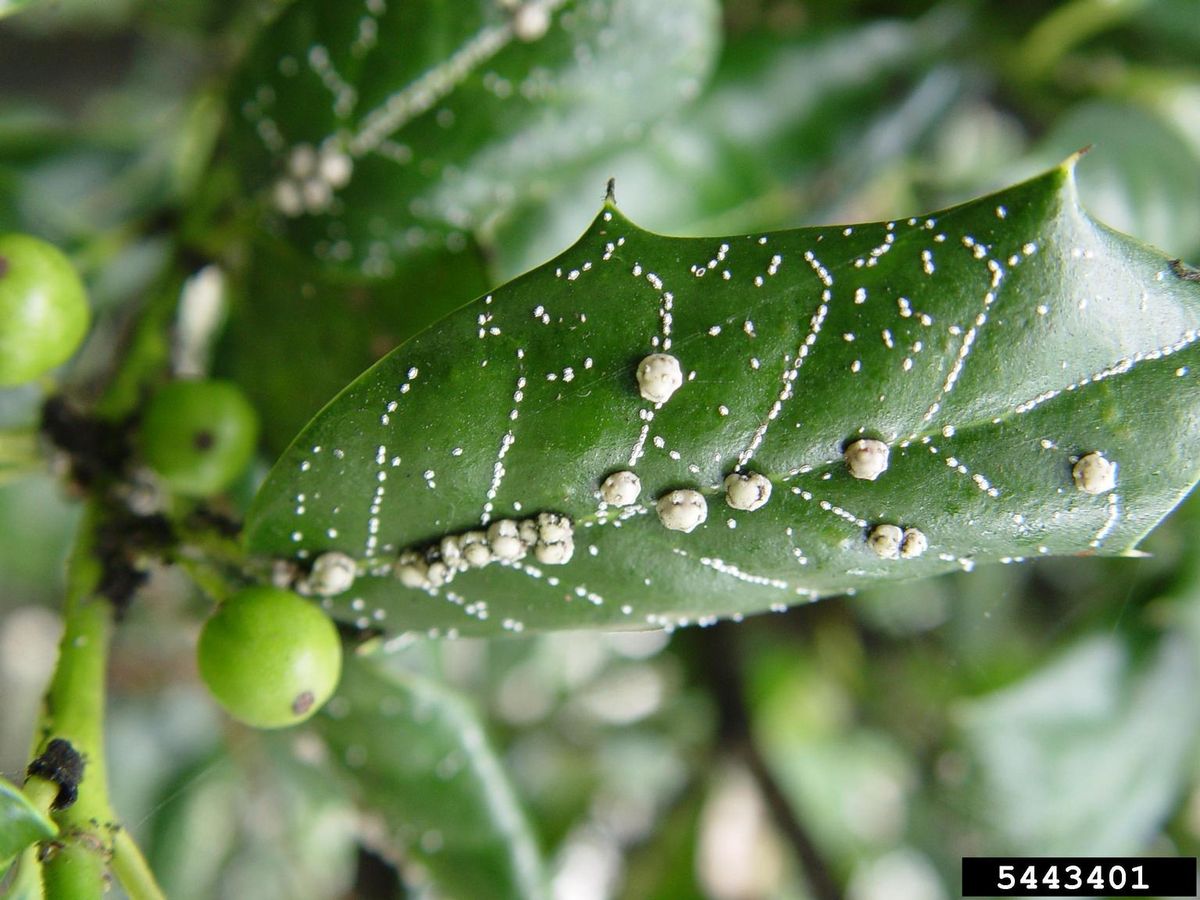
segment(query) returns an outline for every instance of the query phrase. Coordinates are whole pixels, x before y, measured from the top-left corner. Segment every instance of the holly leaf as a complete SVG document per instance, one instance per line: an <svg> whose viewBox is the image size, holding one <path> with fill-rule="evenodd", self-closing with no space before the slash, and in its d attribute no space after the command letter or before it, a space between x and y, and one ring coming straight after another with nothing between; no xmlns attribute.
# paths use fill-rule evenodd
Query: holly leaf
<svg viewBox="0 0 1200 900"><path fill-rule="evenodd" d="M36 842L51 839L58 834L58 827L32 804L20 789L5 779L0 778L0 873L21 852Z"/></svg>
<svg viewBox="0 0 1200 900"><path fill-rule="evenodd" d="M642 139L649 127L696 94L715 61L720 15L714 0L537 0L503 5L487 0L450 6L432 0L343 4L297 0L269 27L249 56L232 93L232 146L248 191L266 200L277 228L302 251L334 267L374 277L391 275L398 261L415 251L465 246L465 234L487 225L518 201L545 194L571 167Z"/></svg>
<svg viewBox="0 0 1200 900"><path fill-rule="evenodd" d="M474 712L464 701L440 685L410 673L393 672L357 657L348 662L338 693L317 723L344 775L358 786L357 802L366 811L378 816L384 828L372 836L378 850L404 867L406 883L419 883L421 871L439 887L439 896L537 899L548 895L538 851L523 812Z"/></svg>
<svg viewBox="0 0 1200 900"><path fill-rule="evenodd" d="M663 627L773 609L878 583L1052 554L1129 554L1200 478L1198 360L1200 285L1195 271L1091 220L1076 202L1073 159L1035 179L940 213L887 222L713 238L670 238L641 231L609 203L578 243L562 255L443 319L371 368L321 412L283 455L259 492L246 524L252 552L309 563L328 550L357 558L361 576L330 608L358 624L465 634L578 627ZM637 371L653 353L678 360L683 383L664 404L644 398ZM624 508L605 501L601 483L620 471L638 475L641 493ZM656 511L676 489L708 514L690 533L670 529L687 510ZM731 507L724 483L731 474L751 478L731 498L744 508L769 484L769 501L753 511ZM845 459L865 439L888 454L884 469ZM456 566L455 554L480 539L474 560L483 566ZM502 520L531 521L506 543ZM567 528L535 517L548 512L571 520Z"/></svg>
<svg viewBox="0 0 1200 900"><path fill-rule="evenodd" d="M388 279L330 278L328 272L279 242L262 239L256 243L244 272L235 282L231 324L227 332L220 365L244 388L261 413L266 447L278 453L321 407L354 377L388 351L462 304L462 299L486 288L483 262L478 252L451 253L444 249L409 255ZM303 378L297 378L293 365L296 359L320 359L321 365L308 368Z"/></svg>

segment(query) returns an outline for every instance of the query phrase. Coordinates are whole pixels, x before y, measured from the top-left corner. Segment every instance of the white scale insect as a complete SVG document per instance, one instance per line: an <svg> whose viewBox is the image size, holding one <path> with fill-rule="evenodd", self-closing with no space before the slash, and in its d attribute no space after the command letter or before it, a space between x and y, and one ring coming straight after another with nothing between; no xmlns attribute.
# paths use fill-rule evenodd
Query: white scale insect
<svg viewBox="0 0 1200 900"><path fill-rule="evenodd" d="M881 524L874 527L866 540L869 546L881 559L915 558L922 555L928 547L928 540L924 533L917 529L911 527L902 530L899 526L892 524Z"/></svg>

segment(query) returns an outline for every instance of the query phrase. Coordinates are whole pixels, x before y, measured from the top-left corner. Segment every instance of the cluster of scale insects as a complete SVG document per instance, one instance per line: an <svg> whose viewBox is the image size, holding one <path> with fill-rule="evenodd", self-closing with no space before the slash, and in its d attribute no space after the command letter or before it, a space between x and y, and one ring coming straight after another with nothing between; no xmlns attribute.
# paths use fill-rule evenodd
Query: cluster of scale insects
<svg viewBox="0 0 1200 900"><path fill-rule="evenodd" d="M486 528L448 535L423 548L402 551L391 570L405 587L428 590L448 585L458 573L494 564L515 565L531 554L542 565L562 565L570 562L574 553L574 525L568 517L552 511L523 519L500 519ZM683 371L678 358L666 353L653 353L642 359L635 371L641 398L661 406L684 384ZM308 574L295 584L302 593L329 596L345 592L352 586L358 569L354 560L343 552L331 551L318 556ZM708 502L700 490L680 489L664 492L654 504L662 526L688 534L707 520ZM928 548L928 539L920 529L883 522L872 527L865 542L882 559L919 558ZM725 502L735 510L754 511L766 505L772 493L772 482L760 472L733 472L724 479ZM846 445L843 456L848 472L857 479L874 481L889 468L889 445L876 439L860 438ZM1071 470L1076 488L1094 496L1115 489L1117 465L1096 451L1081 455ZM642 489L641 480L633 471L623 470L608 475L600 484L599 497L606 505L621 508L636 504Z"/></svg>

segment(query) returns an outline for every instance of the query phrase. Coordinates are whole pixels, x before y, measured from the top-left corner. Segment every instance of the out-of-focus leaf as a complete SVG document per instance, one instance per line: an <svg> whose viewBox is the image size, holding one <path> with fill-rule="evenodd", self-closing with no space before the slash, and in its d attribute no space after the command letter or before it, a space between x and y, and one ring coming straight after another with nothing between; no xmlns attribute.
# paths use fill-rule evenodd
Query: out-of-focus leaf
<svg viewBox="0 0 1200 900"><path fill-rule="evenodd" d="M413 250L461 243L462 236L515 203L549 190L565 169L642 138L647 128L697 93L710 68L717 47L717 7L713 0L556 0L506 5L484 0L447 5L437 2L338 4L298 0L271 26L250 55L232 96L234 150L248 189L271 203L287 236L303 253L362 274L384 277Z"/></svg>
<svg viewBox="0 0 1200 900"><path fill-rule="evenodd" d="M343 895L352 882L356 843L356 823L337 784L316 769L295 760L296 736L272 735L242 745L236 757L216 755L179 771L176 779L164 785L149 849L150 864L171 900L201 900L212 897L287 897L296 900L320 900Z"/></svg>
<svg viewBox="0 0 1200 900"><path fill-rule="evenodd" d="M633 851L621 890L621 896L630 900L701 900L706 896L696 883L696 874L698 830L702 796L698 791L692 791L681 798L679 803L659 822L650 841Z"/></svg>
<svg viewBox="0 0 1200 900"><path fill-rule="evenodd" d="M226 759L206 759L201 764L186 767L176 778L168 783L153 821L153 830L147 842L148 860L160 883L169 897L187 900L216 896L221 870L232 851L237 835L230 825L235 813L238 786L234 769Z"/></svg>
<svg viewBox="0 0 1200 900"><path fill-rule="evenodd" d="M979 767L984 803L978 814L1003 846L990 848L996 852L1087 855L1126 855L1142 851L1166 820L1191 769L1200 729L1200 709L1195 702L1195 686L1200 678L1195 646L1180 634L1165 637L1147 659L1136 662L1118 636L1101 636L1079 643L1055 663L1008 688L967 704L960 714L968 746Z"/></svg>
<svg viewBox="0 0 1200 900"><path fill-rule="evenodd" d="M350 380L395 347L486 288L483 261L474 247L458 254L435 249L405 257L387 280L333 279L278 241L260 240L234 295L233 313L220 366L241 384L261 413L265 445L276 453L282 451L311 417Z"/></svg>
<svg viewBox="0 0 1200 900"><path fill-rule="evenodd" d="M1140 237L1177 257L1200 249L1200 158L1180 131L1161 117L1140 107L1106 102L1092 102L1077 107L1057 122L1041 142L1036 157L1039 165L1060 158L1084 145L1095 144L1096 151L1079 173L1079 190L1082 201L1092 213L1115 228Z"/></svg>
<svg viewBox="0 0 1200 900"><path fill-rule="evenodd" d="M773 660L765 659L755 668L772 669L777 682L755 699L755 732L773 773L824 852L844 863L866 850L880 850L891 846L905 830L908 805L915 786L914 763L892 736L862 726L853 719L853 702L844 685L813 662L788 660L783 647L776 647Z"/></svg>
<svg viewBox="0 0 1200 900"><path fill-rule="evenodd" d="M0 0L0 19L13 14L30 5L35 0Z"/></svg>
<svg viewBox="0 0 1200 900"><path fill-rule="evenodd" d="M406 881L418 878L422 869L442 896L457 898L536 898L547 896L540 858L522 810L477 718L462 699L432 682L413 675L386 672L371 662L356 658L348 664L339 692L317 724L340 767L353 782L358 806L384 821L386 849L404 860Z"/></svg>
<svg viewBox="0 0 1200 900"><path fill-rule="evenodd" d="M340 614L402 628L485 633L570 627L651 627L774 608L887 580L917 578L993 560L1055 554L1128 552L1192 488L1200 465L1195 438L1200 286L1143 245L1095 224L1078 207L1069 163L1034 180L941 213L894 222L704 239L667 238L642 231L609 206L575 248L441 321L364 374L317 417L276 464L248 518L248 544L255 554L302 558L335 549L360 558L365 576L333 605ZM405 587L392 573L397 553L410 549L437 563L441 537L544 512L569 516L577 552L560 567L545 546L520 563L448 571L453 583ZM641 398L635 373L642 357L666 349L679 358L684 384L665 405ZM656 500L681 487L704 493L708 519L688 535L666 529L653 509ZM866 538L881 523L921 529L930 546L921 558L889 559L873 553ZM848 442L865 436L888 443L891 465L876 481L852 477L841 455ZM721 484L733 472L760 472L774 488L769 503L750 513L728 507ZM600 481L619 470L637 470L642 486L640 501L620 511L599 503ZM1083 491L1073 481L1073 464L1090 452L1119 465L1118 481Z"/></svg>
<svg viewBox="0 0 1200 900"><path fill-rule="evenodd" d="M1200 16L1196 16L1196 9L1190 0L1151 0L1149 7L1143 15L1135 16L1129 23L1129 28L1136 33L1144 51L1155 60L1160 58L1164 48L1172 48L1185 60L1194 60L1195 54L1200 48Z"/></svg>
<svg viewBox="0 0 1200 900"><path fill-rule="evenodd" d="M547 258L586 227L590 200L607 177L614 176L624 212L649 229L671 234L698 235L726 229L787 227L819 219L826 208L899 160L938 118L962 88L961 79L944 69L931 78L921 76L930 60L961 32L961 18L944 10L913 22L883 21L784 41L757 35L733 39L724 49L722 61L705 93L674 121L650 130L645 141L582 171L552 196L526 203L499 230L492 241L502 271L514 276ZM905 97L896 97L910 77L915 86Z"/></svg>
<svg viewBox="0 0 1200 900"><path fill-rule="evenodd" d="M5 779L0 778L0 873L4 870L13 859L27 847L36 842L53 838L58 834L58 827L40 811L33 806L21 790Z"/></svg>

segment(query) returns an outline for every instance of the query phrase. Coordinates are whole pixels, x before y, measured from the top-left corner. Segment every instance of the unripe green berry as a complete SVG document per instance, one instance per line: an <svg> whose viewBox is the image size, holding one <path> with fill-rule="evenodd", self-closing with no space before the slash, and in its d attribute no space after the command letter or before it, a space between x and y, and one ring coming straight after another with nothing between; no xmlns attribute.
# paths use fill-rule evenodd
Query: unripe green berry
<svg viewBox="0 0 1200 900"><path fill-rule="evenodd" d="M332 620L316 605L287 590L264 586L245 589L224 602L205 623L198 644L199 673L215 699L233 718L256 728L281 728L301 723L314 714L331 696L339 682L342 660L341 642Z"/></svg>
<svg viewBox="0 0 1200 900"><path fill-rule="evenodd" d="M10 386L31 381L64 362L75 352L87 331L90 314L84 287L71 263L56 247L37 238L20 234L0 234L0 386Z"/></svg>
<svg viewBox="0 0 1200 900"><path fill-rule="evenodd" d="M238 386L229 382L210 380L174 382L163 387L151 400L144 411L141 426L141 447L145 460L174 492L189 496L207 496L225 490L242 474L253 457L258 435L258 416Z"/></svg>

